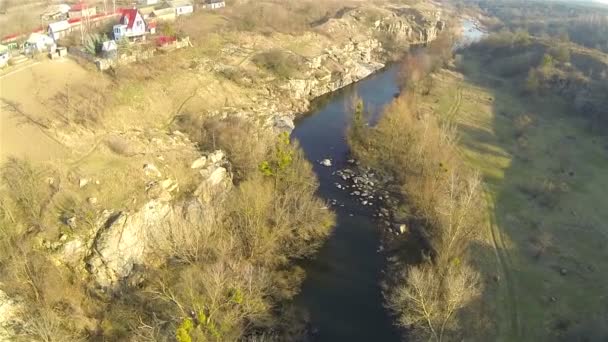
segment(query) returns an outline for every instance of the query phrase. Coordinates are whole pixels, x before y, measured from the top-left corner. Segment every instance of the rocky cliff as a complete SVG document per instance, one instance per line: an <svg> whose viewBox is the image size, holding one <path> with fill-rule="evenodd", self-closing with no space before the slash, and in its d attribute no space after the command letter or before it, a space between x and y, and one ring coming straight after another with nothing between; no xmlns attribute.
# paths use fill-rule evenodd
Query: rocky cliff
<svg viewBox="0 0 608 342"><path fill-rule="evenodd" d="M291 77L287 80L273 79L264 84L264 93L260 94L261 102L257 96L256 103L247 110L228 108L214 111L212 114L226 117L234 115L253 118L257 121L262 117L266 127L271 127L281 131L291 131L294 126L293 121L298 114L308 111L312 99L345 87L366 77L383 68L390 59L392 54L403 52L413 45L422 45L433 41L444 28L445 23L442 19L440 10L423 11L407 7L390 6L383 8L371 8L365 7L352 9L343 13L340 17L332 18L315 28L315 35L327 36L340 42L325 49L317 55L304 57L302 63L302 70L299 77Z"/></svg>

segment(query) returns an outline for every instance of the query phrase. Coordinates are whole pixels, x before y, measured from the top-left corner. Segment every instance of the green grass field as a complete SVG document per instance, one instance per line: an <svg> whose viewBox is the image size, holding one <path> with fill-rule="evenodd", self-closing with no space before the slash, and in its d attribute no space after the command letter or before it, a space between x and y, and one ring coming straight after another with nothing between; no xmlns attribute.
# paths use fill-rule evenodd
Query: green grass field
<svg viewBox="0 0 608 342"><path fill-rule="evenodd" d="M496 335L498 340L515 341L578 340L584 337L592 339L597 336L608 316L608 212L604 197L608 190L608 139L590 134L585 120L569 113L568 104L554 96L540 96L533 98L522 95L518 83L512 80L502 80L484 72L474 58L468 56L460 73L445 70L435 75L434 88L430 95L422 98L421 108L433 110L455 125L459 131L461 151L470 165L479 171L485 180L488 199L488 235L473 249L478 264L485 276L485 288L480 310L492 318L473 320L488 332L480 340Z"/></svg>

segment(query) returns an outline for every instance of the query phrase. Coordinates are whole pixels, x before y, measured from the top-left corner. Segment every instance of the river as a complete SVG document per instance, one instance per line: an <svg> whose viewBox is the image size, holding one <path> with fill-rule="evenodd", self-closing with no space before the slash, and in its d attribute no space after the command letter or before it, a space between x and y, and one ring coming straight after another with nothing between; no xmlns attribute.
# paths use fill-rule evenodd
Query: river
<svg viewBox="0 0 608 342"><path fill-rule="evenodd" d="M337 216L337 223L333 233L314 259L305 265L307 276L297 303L309 313L312 326L319 331L315 335L314 341L399 341L399 335L385 309L379 284L384 263L382 254L377 253L381 236L372 218L372 210L355 201L346 191L336 188L335 183L342 180L331 172L347 167L348 146L345 140L346 129L351 117L352 95L357 94L371 111L378 114L383 106L391 102L398 90L395 80L397 68L392 67L330 95L329 101L325 98L318 99L313 105L323 104L297 122L292 137L298 140L307 157L314 165L314 170L320 182L320 195L327 200L337 199L338 205L333 207ZM333 165L329 167L321 166L318 161L326 158L331 159Z"/></svg>
<svg viewBox="0 0 608 342"><path fill-rule="evenodd" d="M341 179L331 173L349 166L347 161L349 148L345 140L346 131L351 118L352 97L356 94L363 100L372 118L377 118L385 105L389 104L398 92L396 81L398 66L391 66L355 84L314 101L312 111L297 121L291 138L298 140L309 161L314 164L314 170L320 182L319 195L328 201L336 200L338 204L332 207L337 216L337 223L333 233L314 259L304 265L307 275L300 294L296 299L296 304L308 313L311 325L315 331L313 341L401 341L401 334L393 323L393 319L383 306L384 301L380 286L386 256L378 252L380 244L380 232L372 216L374 210L363 206L345 191L337 188L334 183L340 183ZM471 22L464 20L463 40L477 40L479 32ZM328 158L333 162L331 167L321 166L318 161Z"/></svg>

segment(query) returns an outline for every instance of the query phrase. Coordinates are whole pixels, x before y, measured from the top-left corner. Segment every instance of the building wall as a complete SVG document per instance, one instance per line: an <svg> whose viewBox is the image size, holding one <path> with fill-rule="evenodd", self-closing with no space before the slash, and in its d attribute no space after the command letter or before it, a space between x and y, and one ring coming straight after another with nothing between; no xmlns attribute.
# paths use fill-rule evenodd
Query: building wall
<svg viewBox="0 0 608 342"><path fill-rule="evenodd" d="M176 7L176 14L177 16L190 14L193 13L193 6L191 5L186 5L188 6L184 6Z"/></svg>
<svg viewBox="0 0 608 342"><path fill-rule="evenodd" d="M217 3L207 3L202 6L205 9L217 9L225 7L225 2L219 2Z"/></svg>
<svg viewBox="0 0 608 342"><path fill-rule="evenodd" d="M157 16L151 16L151 18L153 18L159 21L174 21L176 18L176 13L174 12Z"/></svg>

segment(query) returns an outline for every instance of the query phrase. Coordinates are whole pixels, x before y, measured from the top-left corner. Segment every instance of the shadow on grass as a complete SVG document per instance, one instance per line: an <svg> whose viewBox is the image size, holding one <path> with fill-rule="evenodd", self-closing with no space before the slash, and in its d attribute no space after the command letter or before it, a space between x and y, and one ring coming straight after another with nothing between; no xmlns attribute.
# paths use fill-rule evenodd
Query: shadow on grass
<svg viewBox="0 0 608 342"><path fill-rule="evenodd" d="M521 95L521 77L500 80L482 67L477 50L464 53L468 64L464 69L465 81L488 91L493 99L492 110L495 114L490 125L495 134L467 125L459 125L463 148L475 154L475 168L491 163L493 158L506 158L511 160L504 170L504 178L484 173L484 179L493 191L489 194L493 204L490 215L494 228L495 249L487 245L476 244L472 248L474 258L483 275L484 292L480 302L471 304L472 311L490 312L494 319L483 317L462 317L475 327L489 331L494 330L499 337L509 340L596 341L608 341L608 329L600 323L608 320L608 280L606 276L608 255L606 235L597 232L605 228L600 192L608 191L606 177L595 172L608 165L604 162L596 171L589 164L597 164L598 155L588 152L589 146L604 138L591 135L577 118L571 116L572 103L563 98L548 94L535 98ZM523 113L530 113L538 123L523 133L528 147L523 148L510 118ZM573 190L575 174L590 175L586 187L578 187L579 191ZM580 153L569 153L563 145L577 142ZM564 173L563 160L568 160L567 169L577 170ZM531 195L526 188L533 188L539 194Z"/></svg>

